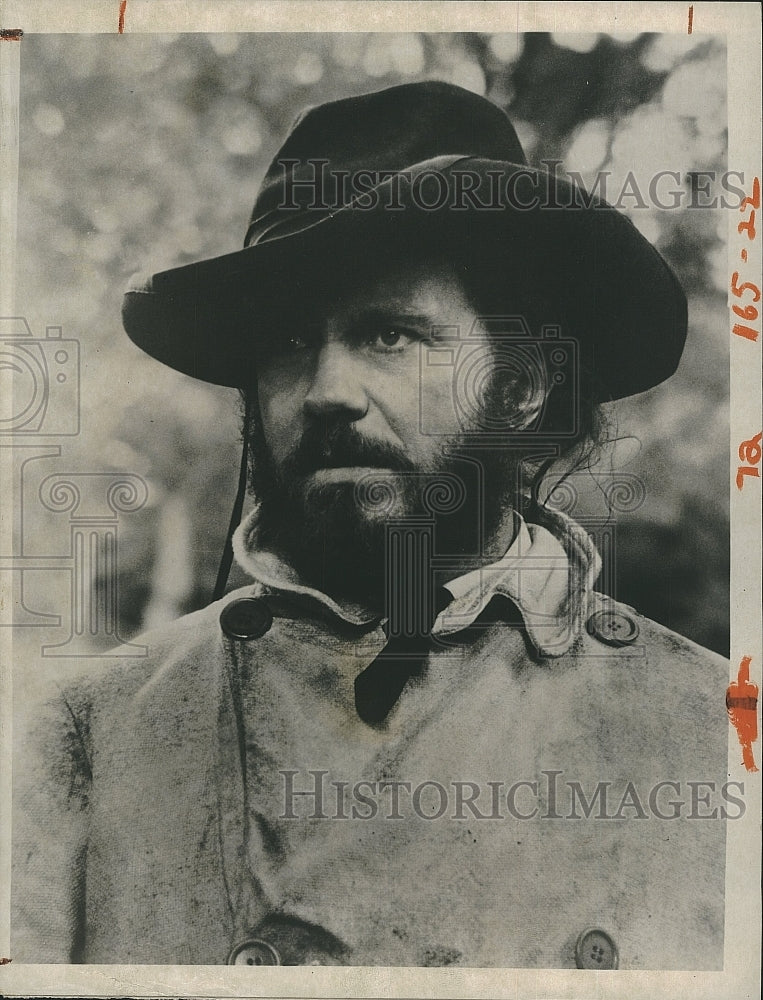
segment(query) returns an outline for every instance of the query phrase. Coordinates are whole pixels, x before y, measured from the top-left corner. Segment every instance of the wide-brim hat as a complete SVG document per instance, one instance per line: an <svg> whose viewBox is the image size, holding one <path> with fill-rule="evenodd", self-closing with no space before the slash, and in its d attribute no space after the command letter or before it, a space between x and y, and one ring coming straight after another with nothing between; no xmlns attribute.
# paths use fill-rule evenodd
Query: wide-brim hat
<svg viewBox="0 0 763 1000"><path fill-rule="evenodd" d="M297 299L309 289L329 289L338 276L345 277L358 262L392 261L415 248L453 256L461 268L488 268L498 301L506 280L505 312L512 313L512 290L523 285L529 276L550 304L549 320L562 325L562 335L576 338L592 371L599 401L613 400L649 389L674 374L688 331L685 293L664 259L624 215L558 173L529 167L515 130L505 113L486 99L452 85L424 81L312 107L298 119L267 172L255 202L243 250L163 271L134 283L124 296L123 323L131 340L150 355L180 372L215 384L246 388L255 376L258 347L273 334L272 301Z"/></svg>

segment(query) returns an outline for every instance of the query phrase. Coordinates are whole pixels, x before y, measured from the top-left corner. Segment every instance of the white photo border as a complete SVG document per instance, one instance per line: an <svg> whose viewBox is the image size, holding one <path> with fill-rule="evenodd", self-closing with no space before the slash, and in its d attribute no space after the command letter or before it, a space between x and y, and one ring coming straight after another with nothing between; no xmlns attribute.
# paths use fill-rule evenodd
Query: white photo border
<svg viewBox="0 0 763 1000"><path fill-rule="evenodd" d="M729 779L745 781L746 819L728 825L724 972L587 971L531 969L287 968L259 970L255 987L250 970L229 967L83 966L19 965L11 961L0 967L0 993L6 996L50 996L345 997L376 997L627 998L688 997L715 1000L758 995L760 959L760 775L744 770L736 734L729 726ZM678 33L723 34L727 42L729 117L728 167L749 177L760 176L761 118L760 6L748 3L641 3L377 2L318 0L263 0L255 5L242 0L165 0L160 4L145 0L36 0L0 0L0 27L32 33L115 33L121 16L125 33L305 31L574 31L584 22L587 31L633 30ZM730 336L731 512L731 682L743 657L751 656L751 681L761 685L761 480L749 477L740 491L735 483L741 443L759 433L761 421L761 345L730 334L733 320L729 309L729 327L718 336ZM24 37L0 41L0 97L4 121L0 151L3 196L0 202L0 316L16 315L13 289L18 152L19 57ZM11 651L4 647L1 670L2 803L10 803ZM0 955L9 957L10 814L4 808L0 862ZM738 215L729 210L729 277L736 268L739 255ZM758 284L761 276L761 232L751 245L746 275ZM753 746L760 765L760 741ZM12 530L6 519L1 531Z"/></svg>

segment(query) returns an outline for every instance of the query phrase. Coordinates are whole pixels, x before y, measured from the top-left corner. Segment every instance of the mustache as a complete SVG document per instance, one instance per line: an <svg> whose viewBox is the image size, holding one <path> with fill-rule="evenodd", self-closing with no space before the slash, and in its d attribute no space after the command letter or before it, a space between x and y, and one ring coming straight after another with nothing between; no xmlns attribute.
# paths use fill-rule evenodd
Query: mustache
<svg viewBox="0 0 763 1000"><path fill-rule="evenodd" d="M400 448L385 442L367 438L350 425L335 423L336 424L308 425L299 443L284 463L284 471L291 476L305 476L321 469L354 466L364 466L388 469L401 472L411 472L415 470L415 465Z"/></svg>

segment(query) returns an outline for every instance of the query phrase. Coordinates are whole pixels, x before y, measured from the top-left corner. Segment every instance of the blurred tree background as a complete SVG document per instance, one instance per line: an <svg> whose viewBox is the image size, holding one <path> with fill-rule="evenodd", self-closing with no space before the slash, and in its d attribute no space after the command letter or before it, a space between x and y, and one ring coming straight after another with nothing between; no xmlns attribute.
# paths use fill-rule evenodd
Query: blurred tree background
<svg viewBox="0 0 763 1000"><path fill-rule="evenodd" d="M687 193L693 172L726 169L725 50L721 41L697 35L407 34L28 35L23 40L22 57L17 306L38 337L53 323L81 342L81 433L64 444L65 469L130 471L142 475L150 484L150 502L142 511L122 517L119 554L122 637L205 604L210 596L235 488L239 426L237 393L182 377L142 355L123 335L120 320L121 294L133 271L152 271L239 248L260 178L296 115L307 105L404 82L432 78L447 80L483 94L510 112L531 163L557 158L592 184L598 171L608 171L607 196L616 201L631 172L647 203L625 196L619 205L668 258L690 296L690 338L679 373L666 385L612 407L620 440L597 471L623 470L644 480L647 495L639 509L617 516L617 597L704 645L728 652L728 385L726 237L727 213L720 208L662 210L648 201L649 181L659 170L676 170ZM576 478L580 516L600 515L603 510L599 475Z"/></svg>

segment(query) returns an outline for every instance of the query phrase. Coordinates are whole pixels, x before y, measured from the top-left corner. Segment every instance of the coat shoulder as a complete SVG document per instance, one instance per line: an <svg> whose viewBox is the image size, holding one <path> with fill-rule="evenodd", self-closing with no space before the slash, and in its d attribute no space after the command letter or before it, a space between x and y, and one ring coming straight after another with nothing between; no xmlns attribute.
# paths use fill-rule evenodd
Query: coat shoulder
<svg viewBox="0 0 763 1000"><path fill-rule="evenodd" d="M726 685L729 669L728 659L643 615L635 608L596 592L590 596L585 627L575 648L576 653L595 657L604 653L613 664L622 660L642 661L644 668L652 674L663 671L666 681L691 679L703 686L708 684L712 688L719 683Z"/></svg>
<svg viewBox="0 0 763 1000"><path fill-rule="evenodd" d="M208 700L209 693L217 683L223 661L220 612L234 598L252 594L252 587L244 587L205 607L131 638L129 651L124 646L110 655L89 658L77 665L63 677L53 673L40 677L33 695L15 708L18 737L22 742L34 738L29 733L71 727L86 741L93 719L119 719L130 706L172 703L182 691L184 703Z"/></svg>
<svg viewBox="0 0 763 1000"><path fill-rule="evenodd" d="M66 685L66 694L76 701L112 695L122 698L134 696L144 687L159 685L164 677L184 671L192 675L195 669L202 669L220 661L221 645L220 614L226 605L234 598L251 594L252 587L244 587L205 607L138 635L130 641L136 651L134 655L107 656L96 659L78 671Z"/></svg>
<svg viewBox="0 0 763 1000"><path fill-rule="evenodd" d="M598 740L606 733L621 750L635 751L637 756L660 757L699 774L705 768L725 773L729 724L725 703L730 668L728 660L640 614L636 609L597 593L591 596L586 625L570 654L574 662L574 685L580 718L587 719Z"/></svg>

